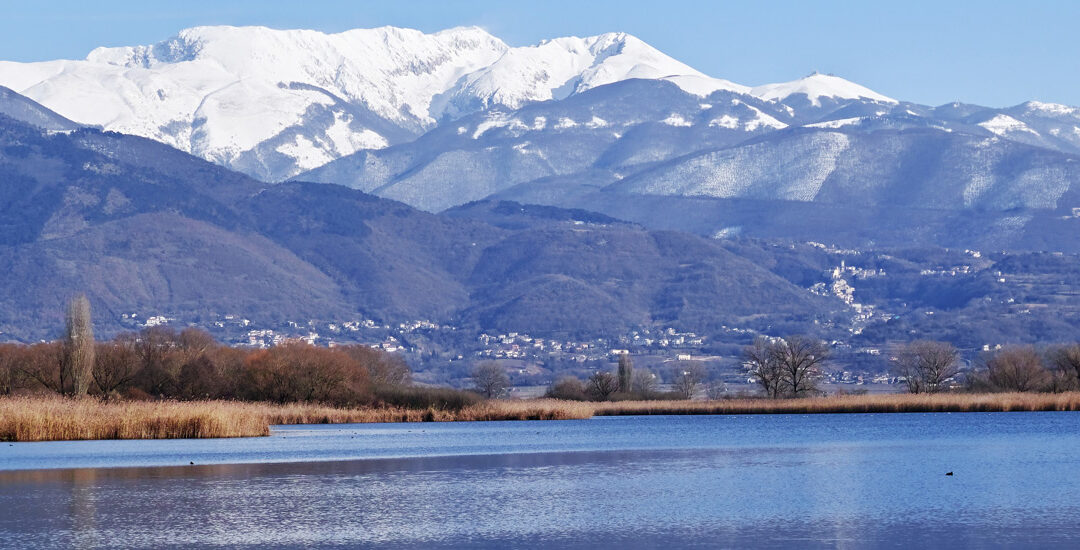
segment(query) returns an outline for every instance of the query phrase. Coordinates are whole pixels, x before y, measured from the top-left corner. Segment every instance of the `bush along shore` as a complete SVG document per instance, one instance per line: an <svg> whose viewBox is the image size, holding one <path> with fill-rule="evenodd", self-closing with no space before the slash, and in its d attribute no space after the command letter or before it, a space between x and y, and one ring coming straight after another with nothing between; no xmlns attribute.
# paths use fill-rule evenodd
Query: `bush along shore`
<svg viewBox="0 0 1080 550"><path fill-rule="evenodd" d="M1007 347L984 356L978 369L962 373L957 350L945 342L915 341L900 347L894 363L910 394L823 396L817 385L830 350L821 340L799 335L777 338L759 337L743 350L742 366L761 389L761 398L727 399L722 382L709 379L701 363L677 362L670 390L660 391L657 376L645 369L635 369L629 355L620 355L615 372L596 371L587 381L565 376L553 382L544 400L504 400L510 381L503 367L493 362L478 363L470 374L476 391L413 385L408 365L399 357L362 345L319 347L302 342L287 342L266 350L224 346L199 329L174 330L160 326L118 335L106 343L94 341L88 299L77 295L69 306L62 340L31 345L0 344L0 441L241 437L269 435L271 424L582 419L600 415L779 414L842 413L1047 411L1080 411L1080 344L1065 345L1041 352L1029 347ZM696 400L703 392L708 400Z"/></svg>

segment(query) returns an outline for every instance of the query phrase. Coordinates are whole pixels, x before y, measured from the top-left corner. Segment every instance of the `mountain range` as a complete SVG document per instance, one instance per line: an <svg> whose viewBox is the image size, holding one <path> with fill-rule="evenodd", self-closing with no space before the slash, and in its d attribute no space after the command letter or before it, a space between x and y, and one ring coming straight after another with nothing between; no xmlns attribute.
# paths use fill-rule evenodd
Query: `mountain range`
<svg viewBox="0 0 1080 550"><path fill-rule="evenodd" d="M372 319L385 324L422 319L453 326L466 339L487 331L589 339L650 327L695 331L719 348L761 333L807 332L870 344L940 332L971 347L994 341L1044 341L1073 337L1080 310L1072 265L1080 248L1080 109L1035 102L1002 109L956 103L934 107L896 100L835 76L817 73L789 83L751 87L704 75L624 33L557 39L515 48L474 27L434 33L388 28L333 33L199 26L153 46L96 49L84 61L0 62L0 235L0 339L30 340L54 335L70 292L88 292L104 334L138 325L150 313L210 328L222 318L244 318L263 328Z"/></svg>
<svg viewBox="0 0 1080 550"><path fill-rule="evenodd" d="M0 62L0 83L77 123L147 137L266 182L292 180L337 183L433 212L488 198L592 210L656 228L690 231L705 236L734 235L830 242L846 246L919 245L1004 249L1079 250L1075 241L1062 237L1078 229L1077 161L1080 155L1080 109L1033 101L1005 109L955 103L932 107L894 99L836 76L816 73L791 82L751 87L705 75L625 33L552 39L533 46L512 47L479 28L457 28L431 34L400 28L359 29L336 34L251 27L195 27L154 45L95 49L83 60L28 63Z"/></svg>
<svg viewBox="0 0 1080 550"><path fill-rule="evenodd" d="M675 232L654 231L592 213L491 202L493 212L507 213L497 221L465 210L453 215L436 215L339 185L296 183L268 185L148 139L89 128L56 131L31 123L56 116L30 100L6 98L0 104L5 113L16 100L25 106L21 121L0 114L0 267L8 274L0 285L0 330L6 338L37 339L57 331L64 299L73 291L86 291L95 306L101 333L119 331L125 314L162 314L183 323L203 323L236 314L276 328L290 321L321 321L429 319L465 328L570 335L612 334L656 323L685 326L737 323L757 325L830 318L845 307L841 302L809 294L796 285L708 239ZM766 288L775 301L772 314L762 317L743 288Z"/></svg>
<svg viewBox="0 0 1080 550"><path fill-rule="evenodd" d="M513 48L479 28L457 28L432 34L398 28L359 29L336 34L302 30L282 31L259 27L195 27L154 45L95 49L84 60L31 63L0 62L0 83L78 122L151 138L266 181L278 181L362 149L379 148L411 140L443 121L494 106L514 108L537 101L562 99L588 89L631 78L657 78L671 81L703 95L718 89L749 90L722 80L709 78L627 34L613 33L587 38L560 38L529 47Z"/></svg>

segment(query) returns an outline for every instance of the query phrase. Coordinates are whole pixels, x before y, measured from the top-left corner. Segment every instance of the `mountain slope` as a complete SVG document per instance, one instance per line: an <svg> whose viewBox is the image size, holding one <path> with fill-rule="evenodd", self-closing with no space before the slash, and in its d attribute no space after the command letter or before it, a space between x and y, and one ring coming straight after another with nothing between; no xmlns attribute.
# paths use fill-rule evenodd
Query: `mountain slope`
<svg viewBox="0 0 1080 550"><path fill-rule="evenodd" d="M55 134L7 117L0 119L0 266L9 274L0 285L0 330L4 338L33 339L51 336L62 323L63 302L74 292L86 292L93 303L101 335L162 315L181 327L191 323L213 329L221 319L246 319L262 328L300 327L313 320L325 323L377 319L385 323L426 319L451 323L467 331L506 330L587 337L645 325L712 326L719 321L750 316L746 304L735 307L738 288L768 287L781 300L776 315L756 316L746 322L760 327L787 319L804 324L833 317L841 304L816 297L704 239L685 235L679 244L664 244L672 239L600 216L549 209L501 209L500 227L466 215L441 216L340 186L314 183L263 184L149 140L91 129ZM729 275L687 284L677 266L682 262L700 264ZM551 299L543 311L521 306ZM679 306L706 303L705 309ZM585 323L580 311L593 312Z"/></svg>
<svg viewBox="0 0 1080 550"><path fill-rule="evenodd" d="M631 80L595 88L560 101L535 103L516 110L491 109L436 128L415 141L383 150L359 152L303 175L303 179L344 184L435 212L487 197L602 212L659 229L685 230L709 236L739 234L864 246L877 242L954 246L1072 250L1076 248L1055 228L1073 223L1073 207L1080 207L1080 156L1066 139L1051 141L1024 131L1025 140L993 131L980 123L1005 111L960 105L935 108L874 100L821 97L819 106L788 110L788 105L721 90L701 99L667 82ZM1013 113L1022 118L1051 116L1057 126L1043 120L1045 134L1067 127L1074 113L1065 107L1028 107ZM751 216L731 210L752 200ZM672 205L665 218L652 205ZM925 225L903 223L905 218L925 220ZM874 224L867 212L890 223ZM865 220L844 228L844 220ZM782 213L801 213L789 221Z"/></svg>
<svg viewBox="0 0 1080 550"><path fill-rule="evenodd" d="M67 119L22 95L18 94L6 87L0 86L0 114L25 123L50 131L69 131L77 129L81 126Z"/></svg>
<svg viewBox="0 0 1080 550"><path fill-rule="evenodd" d="M536 103L511 111L497 107L442 125L414 141L381 150L358 152L302 175L298 179L342 184L405 202L424 209L437 211L490 195L520 183L546 177L573 174L594 168L626 173L645 165L684 154L687 149L731 145L787 125L776 117L787 117L774 105L721 89L702 99L667 81L634 79L594 88L561 100Z"/></svg>
<svg viewBox="0 0 1080 550"><path fill-rule="evenodd" d="M987 138L932 129L859 133L836 129L805 129L774 134L745 145L682 157L620 181L611 188L640 194L817 201L869 206L886 205L919 208L1001 210L1028 208L1053 210L1080 203L1080 158L995 137Z"/></svg>

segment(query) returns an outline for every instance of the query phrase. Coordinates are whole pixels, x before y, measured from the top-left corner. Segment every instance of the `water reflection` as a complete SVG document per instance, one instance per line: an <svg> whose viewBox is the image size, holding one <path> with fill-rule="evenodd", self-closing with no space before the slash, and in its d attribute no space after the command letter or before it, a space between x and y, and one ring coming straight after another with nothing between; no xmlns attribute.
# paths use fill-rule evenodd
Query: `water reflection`
<svg viewBox="0 0 1080 550"><path fill-rule="evenodd" d="M837 417L744 417L736 422L704 418L625 418L575 423L524 423L452 425L414 434L395 427L372 427L366 435L370 448L417 454L364 460L0 471L0 540L15 548L77 547L81 548L219 546L445 548L563 547L567 548L796 547L1076 547L1080 542L1078 484L1071 474L1079 465L1080 433L1073 412L1017 415L851 415ZM472 428L489 438L488 449L547 449L561 436L566 451L499 452L445 456L432 455L433 441L469 451L478 447ZM358 427L330 427L306 432L313 447L335 447L327 439L351 438ZM667 448L572 449L643 441L668 443Z"/></svg>

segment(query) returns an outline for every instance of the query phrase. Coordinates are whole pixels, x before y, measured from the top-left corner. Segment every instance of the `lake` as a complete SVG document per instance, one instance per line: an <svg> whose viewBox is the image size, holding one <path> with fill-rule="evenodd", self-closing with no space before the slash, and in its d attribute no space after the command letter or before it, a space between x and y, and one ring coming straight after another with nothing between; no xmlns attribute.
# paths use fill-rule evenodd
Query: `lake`
<svg viewBox="0 0 1080 550"><path fill-rule="evenodd" d="M957 548L961 547L1080 548L1080 413L1030 413L780 415L605 417L576 421L281 426L265 439L0 443L0 546L15 548L329 547L428 548Z"/></svg>

